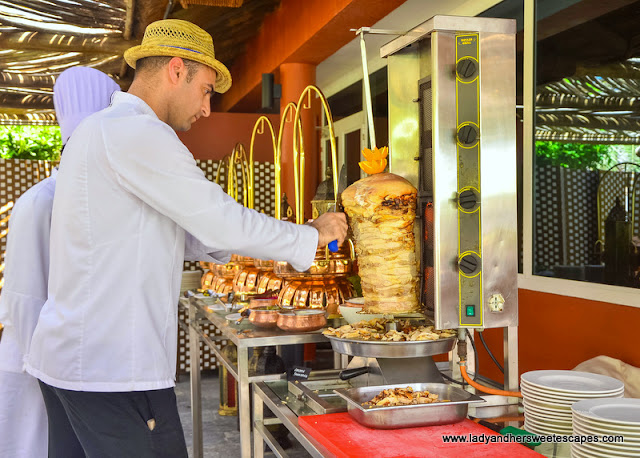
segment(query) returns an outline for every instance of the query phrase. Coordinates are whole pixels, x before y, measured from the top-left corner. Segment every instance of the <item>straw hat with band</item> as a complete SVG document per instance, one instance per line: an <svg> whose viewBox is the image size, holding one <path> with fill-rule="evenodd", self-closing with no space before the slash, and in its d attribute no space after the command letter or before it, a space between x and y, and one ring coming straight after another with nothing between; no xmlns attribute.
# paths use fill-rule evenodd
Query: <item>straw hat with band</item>
<svg viewBox="0 0 640 458"><path fill-rule="evenodd" d="M155 21L147 26L141 44L125 51L124 58L129 65L135 69L137 60L147 57L157 57L161 56L185 58L205 65L213 69L217 74L215 86L215 91L219 93L225 93L231 86L231 76L227 67L215 58L213 41L211 35L199 27L187 21L172 19Z"/></svg>

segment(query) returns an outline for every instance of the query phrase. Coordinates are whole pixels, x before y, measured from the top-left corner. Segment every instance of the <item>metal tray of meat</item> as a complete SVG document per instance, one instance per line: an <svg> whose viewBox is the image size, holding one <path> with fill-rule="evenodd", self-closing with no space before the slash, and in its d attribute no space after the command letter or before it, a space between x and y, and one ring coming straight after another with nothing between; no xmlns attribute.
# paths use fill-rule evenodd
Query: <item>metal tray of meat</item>
<svg viewBox="0 0 640 458"><path fill-rule="evenodd" d="M455 337L441 339L428 341L404 341L398 342L371 340L369 341L338 338L334 336L326 336L331 342L333 350L338 353L355 356L378 358L406 358L430 356L447 353L453 349L456 341Z"/></svg>
<svg viewBox="0 0 640 458"><path fill-rule="evenodd" d="M451 385L440 383L411 383L405 384L376 386L342 389L333 390L341 397L346 400L349 414L359 423L370 428L381 429L395 429L411 427L432 426L457 423L466 418L469 403L485 402L481 397ZM361 405L372 399L386 389L403 388L411 387L415 391L428 391L439 396L440 401L428 404L424 404L382 407L370 407Z"/></svg>

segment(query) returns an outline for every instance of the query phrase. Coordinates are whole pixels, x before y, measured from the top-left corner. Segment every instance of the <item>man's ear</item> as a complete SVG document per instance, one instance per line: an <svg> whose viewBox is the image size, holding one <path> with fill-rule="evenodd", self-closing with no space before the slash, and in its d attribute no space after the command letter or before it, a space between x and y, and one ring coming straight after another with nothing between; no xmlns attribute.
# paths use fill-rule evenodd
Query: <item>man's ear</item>
<svg viewBox="0 0 640 458"><path fill-rule="evenodd" d="M168 73L169 79L173 85L177 85L181 78L186 76L187 69L182 58L178 57L173 57L168 64Z"/></svg>

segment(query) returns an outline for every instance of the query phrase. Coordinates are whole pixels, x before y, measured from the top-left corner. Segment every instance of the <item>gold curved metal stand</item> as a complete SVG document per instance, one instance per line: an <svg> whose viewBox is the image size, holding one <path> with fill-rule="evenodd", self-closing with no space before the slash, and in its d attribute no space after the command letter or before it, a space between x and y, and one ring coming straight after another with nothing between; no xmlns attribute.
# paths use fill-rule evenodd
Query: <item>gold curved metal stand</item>
<svg viewBox="0 0 640 458"><path fill-rule="evenodd" d="M304 148L304 142L301 123L301 110L311 108L312 102L311 96L314 91L320 99L327 119L331 149L334 193L334 204L337 210L338 180L337 152L334 127L332 116L327 99L318 87L314 85L309 85L302 92L297 105L294 121L294 140L293 144L294 160L294 180L296 180L296 221L299 225L304 223L304 169L305 165ZM303 103L306 97L306 104ZM298 128L296 136L296 127Z"/></svg>
<svg viewBox="0 0 640 458"><path fill-rule="evenodd" d="M255 188L254 165L254 145L256 136L264 133L264 126L267 125L271 136L272 145L274 157L275 181L275 218L280 219L281 208L279 195L281 190L280 159L276 143L275 132L271 121L265 116L260 116L254 125L251 138L249 150L249 162L251 165L250 172L249 184L251 195L250 208L255 208Z"/></svg>

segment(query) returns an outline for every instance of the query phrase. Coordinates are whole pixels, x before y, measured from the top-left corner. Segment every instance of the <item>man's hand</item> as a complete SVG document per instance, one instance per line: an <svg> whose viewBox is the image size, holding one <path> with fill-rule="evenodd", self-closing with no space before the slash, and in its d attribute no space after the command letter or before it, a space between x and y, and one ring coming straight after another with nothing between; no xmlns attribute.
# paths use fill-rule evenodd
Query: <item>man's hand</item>
<svg viewBox="0 0 640 458"><path fill-rule="evenodd" d="M321 215L309 224L318 230L318 247L322 247L328 244L333 240L337 240L339 245L343 243L346 237L348 226L346 220L346 215L343 213L337 213L329 212Z"/></svg>

